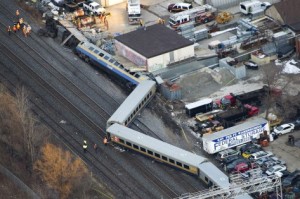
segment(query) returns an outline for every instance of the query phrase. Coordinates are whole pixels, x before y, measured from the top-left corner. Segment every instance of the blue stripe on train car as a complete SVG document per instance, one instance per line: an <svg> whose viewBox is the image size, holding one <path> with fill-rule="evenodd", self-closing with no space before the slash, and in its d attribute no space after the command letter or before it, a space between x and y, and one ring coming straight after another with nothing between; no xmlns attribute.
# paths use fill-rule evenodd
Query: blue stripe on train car
<svg viewBox="0 0 300 199"><path fill-rule="evenodd" d="M109 71L113 71L116 74L129 81L135 85L138 85L139 83L139 82L129 76L127 74L116 69L115 70L115 66L112 66L103 61L89 52L88 52L85 50L77 46L76 49L82 53L85 54L91 58L99 64L101 65L99 66L106 67L104 68L111 70Z"/></svg>

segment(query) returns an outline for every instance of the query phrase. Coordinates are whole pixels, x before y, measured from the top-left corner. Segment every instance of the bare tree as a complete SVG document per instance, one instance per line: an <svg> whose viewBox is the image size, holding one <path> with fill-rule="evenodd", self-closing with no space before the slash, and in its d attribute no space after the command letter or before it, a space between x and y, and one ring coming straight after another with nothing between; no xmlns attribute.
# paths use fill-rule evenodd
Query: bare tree
<svg viewBox="0 0 300 199"><path fill-rule="evenodd" d="M272 107L276 107L281 106L279 107L283 108L283 101L285 98L289 98L287 91L287 89L291 82L295 81L294 75L284 74L283 71L283 66L279 65L277 65L274 63L270 63L261 67L264 76L263 79L263 83L267 85L268 89L268 92L266 92L265 100L264 103L266 107L266 111L265 118L267 118L269 114ZM284 116L284 114L281 109L280 113L281 112L282 116Z"/></svg>

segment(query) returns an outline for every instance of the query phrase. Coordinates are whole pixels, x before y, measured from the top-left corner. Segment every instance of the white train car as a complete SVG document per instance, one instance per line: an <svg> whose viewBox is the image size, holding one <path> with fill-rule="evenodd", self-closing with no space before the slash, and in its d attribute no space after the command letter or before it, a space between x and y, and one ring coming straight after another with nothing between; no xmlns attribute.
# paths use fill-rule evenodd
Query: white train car
<svg viewBox="0 0 300 199"><path fill-rule="evenodd" d="M107 123L107 128L109 128L112 124L117 123L123 125L128 126L130 123L134 118L151 99L154 95L156 91L156 82L149 80L144 80L137 86L125 100L121 105L108 120Z"/></svg>
<svg viewBox="0 0 300 199"><path fill-rule="evenodd" d="M112 124L107 130L107 135L112 142L135 151L169 165L176 168L197 176L208 186L218 186L221 188L225 189L229 187L229 180L227 176L219 169L205 158L195 154L159 140L123 126L118 124Z"/></svg>

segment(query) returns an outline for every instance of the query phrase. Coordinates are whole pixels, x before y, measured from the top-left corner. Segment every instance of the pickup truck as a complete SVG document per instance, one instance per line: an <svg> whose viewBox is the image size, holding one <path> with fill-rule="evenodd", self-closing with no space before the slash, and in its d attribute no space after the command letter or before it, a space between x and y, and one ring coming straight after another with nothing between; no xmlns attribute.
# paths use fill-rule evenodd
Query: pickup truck
<svg viewBox="0 0 300 199"><path fill-rule="evenodd" d="M83 9L90 12L91 13L97 15L104 14L106 10L98 3L93 1L86 1L88 2L83 2Z"/></svg>

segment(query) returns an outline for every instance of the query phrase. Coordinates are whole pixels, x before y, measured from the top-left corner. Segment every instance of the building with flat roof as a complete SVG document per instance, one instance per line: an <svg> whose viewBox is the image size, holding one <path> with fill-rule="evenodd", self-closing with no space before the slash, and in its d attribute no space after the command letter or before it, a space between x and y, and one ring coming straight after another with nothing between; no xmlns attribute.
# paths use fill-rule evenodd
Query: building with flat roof
<svg viewBox="0 0 300 199"><path fill-rule="evenodd" d="M195 55L194 50L194 43L178 34L174 31L161 24L155 24L155 25L142 27L134 31L115 37L115 44L117 51L117 53L125 57L137 65L145 68L145 65L148 72L152 72L164 68L166 68L169 64L184 60L192 57Z"/></svg>

